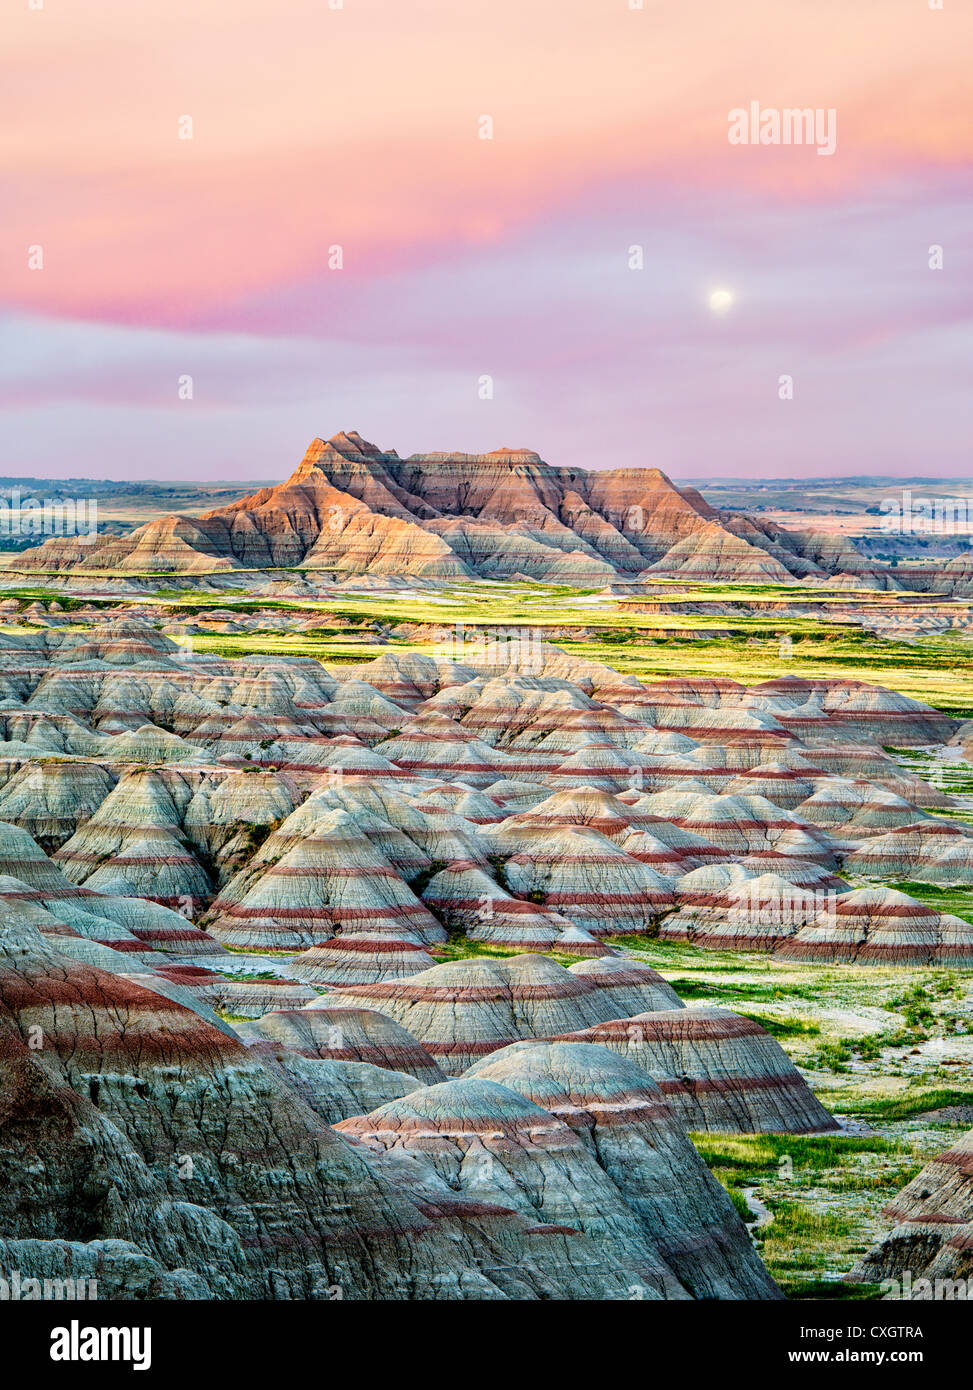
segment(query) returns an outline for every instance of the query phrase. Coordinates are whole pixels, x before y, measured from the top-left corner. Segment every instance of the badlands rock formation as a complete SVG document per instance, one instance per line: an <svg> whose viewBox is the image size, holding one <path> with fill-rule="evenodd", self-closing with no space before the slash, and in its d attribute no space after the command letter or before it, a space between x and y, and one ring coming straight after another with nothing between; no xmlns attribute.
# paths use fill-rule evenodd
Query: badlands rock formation
<svg viewBox="0 0 973 1390"><path fill-rule="evenodd" d="M570 1126L515 1091L489 1080L465 1078L413 1092L366 1115L344 1121L336 1128L379 1153L402 1150L426 1163L449 1188L474 1202L497 1197L526 1221L538 1222L563 1233L571 1246L576 1232L586 1237L594 1254L597 1276L631 1280L628 1287L652 1298L686 1299L689 1293L668 1268L617 1189Z"/></svg>
<svg viewBox="0 0 973 1390"><path fill-rule="evenodd" d="M332 997L340 1006L378 1010L402 1024L450 1075L458 1075L479 1058L521 1038L548 1038L617 1016L609 992L599 988L590 976L574 974L543 955L524 955L501 959L472 959L441 964L412 977L334 993ZM648 997L658 994L654 980L643 985Z"/></svg>
<svg viewBox="0 0 973 1390"><path fill-rule="evenodd" d="M435 961L417 941L392 937L386 934L352 933L334 937L299 954L288 962L288 972L315 985L336 987L377 983L379 980L411 975L434 965Z"/></svg>
<svg viewBox="0 0 973 1390"><path fill-rule="evenodd" d="M565 1040L594 1043L622 1054L655 1079L673 1111L688 1128L715 1131L820 1133L835 1129L835 1120L821 1105L779 1044L754 1021L723 1009L692 1009L649 1011L565 1035Z"/></svg>
<svg viewBox="0 0 973 1390"><path fill-rule="evenodd" d="M834 869L856 876L961 883L973 876L973 837L966 826L924 809L949 797L904 771L879 745L948 738L956 722L897 694L847 682L775 681L749 689L728 680L642 682L543 645L531 675L388 651L367 665L327 671L309 659L189 657L146 621L95 621L1 633L0 806L9 823L32 838L4 856L0 869L61 904L73 923L93 892L104 902L153 902L155 938L203 955L222 945L292 958L291 978L318 987L377 983L427 967L451 930L491 948L594 956L629 936L651 934L705 945L788 950L827 958L828 924L848 887ZM857 960L961 963L972 933L954 918L893 939L859 917ZM103 944L149 931L144 908L136 931L117 906Z"/></svg>
<svg viewBox="0 0 973 1390"><path fill-rule="evenodd" d="M899 1280L901 1296L918 1300L966 1297L955 1293L954 1280L968 1281L973 1275L973 1131L968 1132L946 1151L935 1157L899 1194L883 1213L896 1224L886 1237L867 1253L849 1275L850 1279L881 1281L887 1279ZM937 1281L946 1281L945 1291L936 1292Z"/></svg>
<svg viewBox="0 0 973 1390"><path fill-rule="evenodd" d="M570 973L582 977L596 986L616 1018L626 1017L650 1009L682 1008L682 1002L672 987L657 972L635 959L612 958L579 961L569 967Z"/></svg>
<svg viewBox="0 0 973 1390"><path fill-rule="evenodd" d="M188 657L144 615L107 621L95 612L85 621L0 630L0 1257L37 1277L96 1272L103 1298L356 1298L631 1298L775 1297L725 1197L690 1149L684 1131L826 1133L834 1124L775 1040L739 1013L691 1007L635 953L656 937L839 963L973 965L973 928L881 883L894 875L950 885L973 873L973 838L948 797L905 773L883 746L946 740L956 724L915 701L855 683L777 682L749 689L727 680L643 682L545 646L530 672L385 652L374 662L327 671L311 659Z"/></svg>
<svg viewBox="0 0 973 1390"><path fill-rule="evenodd" d="M427 1049L390 1016L374 1010L348 1007L329 994L314 1002L313 1006L295 1010L265 1013L258 1025L261 1035L287 1045L291 1051L305 1057L368 1063L383 1068L412 1075L427 1086L445 1079L445 1075Z"/></svg>
<svg viewBox="0 0 973 1390"><path fill-rule="evenodd" d="M379 1151L402 1149L424 1156L453 1188L478 1199L499 1191L514 1209L583 1233L616 1262L633 1271L636 1287L667 1298L707 1297L770 1298L776 1296L725 1193L711 1178L648 1076L600 1048L566 1044L525 1044L526 1050L509 1049L463 1078L407 1096L337 1127Z"/></svg>
<svg viewBox="0 0 973 1390"><path fill-rule="evenodd" d="M973 943L970 939L969 923L949 914L941 914L906 894L884 887L873 887L849 892L835 898L781 945L778 954L787 959L826 961L851 960L861 964L906 962L973 969Z"/></svg>
<svg viewBox="0 0 973 1390"><path fill-rule="evenodd" d="M525 1096L576 1132L637 1217L648 1239L682 1284L697 1297L761 1297L767 1294L766 1277L723 1189L709 1174L653 1080L629 1060L598 1046L579 1043L522 1043L501 1050L473 1067L467 1075L494 1081Z"/></svg>
<svg viewBox="0 0 973 1390"><path fill-rule="evenodd" d="M101 1297L631 1298L758 1297L777 1296L727 1201L694 1155L646 1077L588 1069L588 1111L605 1127L624 1090L626 1135L606 1135L606 1161L595 1159L576 1130L514 1089L483 1079L433 1084L361 1061L339 1062L311 1049L298 1053L280 1035L248 1050L225 1025L217 1029L192 1008L120 974L73 961L32 926L0 933L0 1072L3 1082L0 1116L0 1251L27 1278L96 1276ZM644 1181L625 1192L610 1175L626 1148L640 1157ZM305 1012L332 1028L344 1011L325 1009Z"/></svg>
<svg viewBox="0 0 973 1390"><path fill-rule="evenodd" d="M164 574L302 567L334 575L410 575L427 579L528 578L553 583L603 585L623 575L772 583L854 572L854 582L897 588L893 573L864 559L849 542L833 552L812 535L718 513L693 489L677 489L658 468L584 470L552 467L531 451L502 449L485 455L425 454L402 459L393 451L382 451L353 431L313 440L299 466L286 482L199 517L171 516L152 521L125 537L100 536L89 545L58 537L18 557L18 568Z"/></svg>
<svg viewBox="0 0 973 1390"><path fill-rule="evenodd" d="M25 1278L95 1275L101 1297L416 1298L631 1298L719 1296L775 1297L776 1290L751 1254L733 1271L686 1256L685 1283L676 1272L680 1232L701 1223L701 1237L747 1254L745 1241L698 1162L691 1170L677 1130L669 1135L676 1172L659 1171L641 1209L627 1199L571 1127L514 1091L489 1081L460 1081L411 1089L414 1080L394 1072L341 1073L332 1060L291 1056L268 1043L251 1049L181 1004L115 973L70 961L32 927L4 928L0 942L0 1070L3 1080L0 1120L0 1248ZM445 1164L442 1146L423 1142L424 1125L452 1141L458 1158L474 1147L458 1185ZM674 1262L667 1262L646 1214L653 1201L669 1210ZM405 1120L405 1154L369 1157L388 1128ZM336 1113L381 1094L397 1096L363 1118L336 1121ZM597 1077L589 1104L597 1109Z"/></svg>

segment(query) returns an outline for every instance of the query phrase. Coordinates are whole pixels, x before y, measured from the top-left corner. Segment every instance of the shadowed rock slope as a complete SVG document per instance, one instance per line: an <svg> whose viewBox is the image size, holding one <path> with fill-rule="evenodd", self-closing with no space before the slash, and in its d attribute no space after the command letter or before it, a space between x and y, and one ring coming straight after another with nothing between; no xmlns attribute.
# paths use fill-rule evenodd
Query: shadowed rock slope
<svg viewBox="0 0 973 1390"><path fill-rule="evenodd" d="M973 1277L973 1131L969 1131L948 1149L929 1162L884 1211L896 1224L887 1236L864 1256L847 1278L874 1281L893 1279L901 1281L907 1272L911 1275L911 1291L903 1287L902 1296L918 1299L966 1297L967 1293L935 1293L936 1280L968 1280Z"/></svg>
<svg viewBox="0 0 973 1390"><path fill-rule="evenodd" d="M350 1145L325 1123L314 1100L323 1085L310 1067L288 1084L286 1070L269 1054L268 1062L178 1003L104 970L77 963L52 950L36 930L4 931L0 961L0 1172L0 1241L25 1278L84 1272L98 1276L100 1296L312 1298L445 1298L626 1297L640 1267L626 1252L550 1217L563 1213L508 1205L483 1194L472 1202L416 1165L374 1168L363 1148ZM538 1111L542 1128L559 1122Z"/></svg>
<svg viewBox="0 0 973 1390"><path fill-rule="evenodd" d="M700 1164L694 1171L647 1078L638 1078L640 1117L672 1151L679 1199L664 1243L647 1217L653 1200L664 1205L664 1171L642 1204L629 1200L574 1129L515 1090L476 1078L426 1086L403 1072L323 1055L313 1021L320 1016L329 1042L342 1042L342 1010L307 1011L311 1032L287 1032L248 1049L226 1025L214 1026L200 1011L132 978L69 957L26 923L0 932L0 1256L25 1279L95 1278L100 1298L418 1299L775 1297L776 1291L753 1255L743 1262L735 1281L684 1248L682 1229L698 1221L700 1250L738 1236L714 1208L714 1185ZM609 1106L619 1100L610 1053L603 1053L604 1085L593 1075L591 1090ZM399 1128L405 1141L386 1143L385 1132Z"/></svg>
<svg viewBox="0 0 973 1390"><path fill-rule="evenodd" d="M761 1298L773 1294L767 1275L725 1190L709 1172L653 1080L629 1060L600 1047L581 1043L521 1043L504 1049L472 1067L467 1075L492 1080L524 1096L574 1130L632 1211L653 1248L684 1286L697 1298Z"/></svg>

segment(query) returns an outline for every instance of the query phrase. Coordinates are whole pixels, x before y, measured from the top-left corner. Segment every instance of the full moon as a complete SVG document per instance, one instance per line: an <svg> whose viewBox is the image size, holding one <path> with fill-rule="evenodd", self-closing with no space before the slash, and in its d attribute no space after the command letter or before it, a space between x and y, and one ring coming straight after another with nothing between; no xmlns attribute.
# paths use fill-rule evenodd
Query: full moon
<svg viewBox="0 0 973 1390"><path fill-rule="evenodd" d="M734 295L729 289L717 289L712 292L709 297L709 306L714 313L724 313L734 304Z"/></svg>

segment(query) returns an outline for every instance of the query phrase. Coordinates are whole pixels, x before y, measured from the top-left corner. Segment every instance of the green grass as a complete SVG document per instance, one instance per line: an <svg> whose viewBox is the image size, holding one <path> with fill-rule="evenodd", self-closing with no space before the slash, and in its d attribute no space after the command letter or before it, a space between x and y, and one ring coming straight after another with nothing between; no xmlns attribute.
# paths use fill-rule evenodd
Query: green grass
<svg viewBox="0 0 973 1390"><path fill-rule="evenodd" d="M223 978L230 981L236 981L249 982L276 979L280 978L277 972L271 971L233 972L219 971L218 974Z"/></svg>
<svg viewBox="0 0 973 1390"><path fill-rule="evenodd" d="M471 939L462 934L450 933L448 941L428 948L438 964L447 961L480 958L485 957L502 959L522 954L522 949L515 947L503 947L480 941ZM552 951L543 954L566 967L585 958Z"/></svg>
<svg viewBox="0 0 973 1390"><path fill-rule="evenodd" d="M744 1224L749 1226L756 1221L756 1214L750 1209L744 1196L739 1189L732 1187L727 1189L733 1205Z"/></svg>
<svg viewBox="0 0 973 1390"><path fill-rule="evenodd" d="M837 1254L853 1233L849 1217L830 1211L821 1211L799 1200L777 1200L773 1204L774 1221L757 1234L761 1254L770 1271L805 1270L810 1252L819 1260L824 1253Z"/></svg>
<svg viewBox="0 0 973 1390"><path fill-rule="evenodd" d="M735 983L714 982L701 977L697 979L689 978L680 978L669 981L681 998L688 999L709 998L725 1002L732 1007L735 1001L773 1002L806 997L807 991L799 984L789 985L778 983L764 985L750 981Z"/></svg>
<svg viewBox="0 0 973 1390"><path fill-rule="evenodd" d="M846 1284L837 1277L849 1270L874 1239L872 1223L888 1200L920 1170L912 1146L882 1136L832 1135L808 1137L782 1134L736 1134L694 1133L689 1136L752 1230L762 1260L789 1298L874 1298L873 1286ZM757 1226L743 1194L752 1188L771 1214L770 1222Z"/></svg>
<svg viewBox="0 0 973 1390"><path fill-rule="evenodd" d="M476 581L445 585L426 594L409 591L381 595L342 593L338 611L328 599L255 599L243 592L212 595L164 587L139 602L157 602L162 617L224 607L245 613L277 609L333 614L351 629L369 622L479 626L506 626L550 629L556 643L566 650L650 680L672 676L728 677L749 684L789 674L859 679L883 684L964 717L973 710L973 646L954 633L903 643L875 637L832 610L888 605L883 595L793 586L656 583L661 604L691 604L693 612L641 612L632 601L603 600L595 590L529 583ZM215 634L194 639L200 650L227 656L280 653L315 657L327 663L374 659L383 648L348 648L355 634L333 634ZM67 608L68 602L41 580L3 591L24 601L59 599ZM430 651L430 642L391 639L391 649ZM779 637L785 633L794 640L790 657L781 654ZM280 570L281 579L300 571ZM234 575L245 583L244 571ZM657 636L669 632L688 636Z"/></svg>
<svg viewBox="0 0 973 1390"><path fill-rule="evenodd" d="M757 1023L772 1036L778 1039L800 1037L818 1036L821 1030L819 1025L795 1016L775 1016L738 1008L737 1012Z"/></svg>
<svg viewBox="0 0 973 1390"><path fill-rule="evenodd" d="M790 1279L782 1277L777 1282L789 1300L812 1301L874 1301L884 1297L884 1291L881 1283L859 1283L837 1279L810 1279L802 1278Z"/></svg>
<svg viewBox="0 0 973 1390"><path fill-rule="evenodd" d="M506 948L479 941L470 940L463 936L457 937L451 936L447 942L437 944L430 948L430 953L434 955L437 963L450 960L469 959L478 957L507 958L518 954L517 948Z"/></svg>
<svg viewBox="0 0 973 1390"><path fill-rule="evenodd" d="M910 880L891 882L891 887L933 907L937 912L958 916L973 923L973 888L955 886L947 887Z"/></svg>
<svg viewBox="0 0 973 1390"><path fill-rule="evenodd" d="M813 1173L843 1169L849 1156L862 1153L877 1154L896 1153L896 1143L880 1136L831 1135L808 1137L786 1134L730 1134L695 1132L690 1137L706 1163L727 1189L756 1186L787 1171Z"/></svg>
<svg viewBox="0 0 973 1390"><path fill-rule="evenodd" d="M192 648L194 652L212 654L226 659L243 658L255 655L310 657L326 665L351 663L356 665L372 661L383 654L384 647L354 636L331 637L303 634L283 633L266 634L192 634Z"/></svg>
<svg viewBox="0 0 973 1390"><path fill-rule="evenodd" d="M792 674L815 679L852 679L884 685L963 718L969 709L973 687L973 644L962 646L948 637L923 637L910 645L875 637L862 630L807 620L803 625L779 618L774 625L776 632L788 632L794 638L790 657L781 656L778 640L761 639L753 622L746 633L713 640L668 640L659 646L648 643L638 648L612 648L596 638L558 643L566 649L589 659L605 661L644 680L671 676L726 677L747 685ZM682 625L687 626L692 615L686 615ZM730 620L721 620L721 626L732 625Z"/></svg>
<svg viewBox="0 0 973 1390"><path fill-rule="evenodd" d="M852 1097L845 1103L839 1106L834 1102L842 1114L871 1121L875 1123L908 1120L932 1110L956 1106L973 1107L973 1090L966 1090L946 1088L934 1088L928 1090L910 1091L907 1095L884 1098L856 1099Z"/></svg>

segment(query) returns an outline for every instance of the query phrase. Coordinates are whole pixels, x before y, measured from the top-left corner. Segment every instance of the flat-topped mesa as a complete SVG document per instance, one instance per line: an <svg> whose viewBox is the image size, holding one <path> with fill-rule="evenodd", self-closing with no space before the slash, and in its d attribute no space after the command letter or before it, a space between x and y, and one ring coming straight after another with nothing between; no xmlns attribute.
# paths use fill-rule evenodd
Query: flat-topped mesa
<svg viewBox="0 0 973 1390"><path fill-rule="evenodd" d="M123 537L97 536L89 545L58 537L18 557L18 568L192 574L303 567L335 575L412 576L436 580L488 578L604 586L617 579L656 574L668 578L781 583L817 578L857 564L865 581L895 583L846 544L836 552L814 543L812 536L717 513L693 488L678 489L658 468L587 469L555 467L527 448L504 448L484 453L436 452L400 456L371 444L355 431L343 431L327 439L315 438L287 481L195 518L175 515L159 518Z"/></svg>

